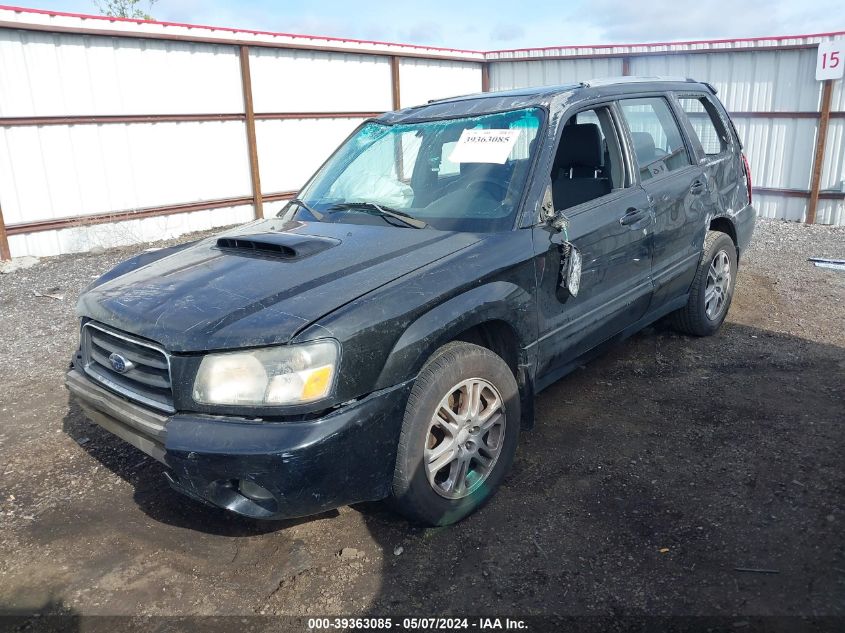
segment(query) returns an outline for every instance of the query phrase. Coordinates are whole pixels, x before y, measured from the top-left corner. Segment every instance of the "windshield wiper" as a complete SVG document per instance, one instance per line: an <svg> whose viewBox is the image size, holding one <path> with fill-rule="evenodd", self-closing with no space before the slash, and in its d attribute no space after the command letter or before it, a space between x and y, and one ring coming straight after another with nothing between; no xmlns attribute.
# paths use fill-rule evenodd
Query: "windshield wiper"
<svg viewBox="0 0 845 633"><path fill-rule="evenodd" d="M294 198L289 201L289 204L293 204L299 206L303 208L313 215L318 221L322 221L325 216L322 212L317 211L308 204L299 198Z"/></svg>
<svg viewBox="0 0 845 633"><path fill-rule="evenodd" d="M351 209L369 213L374 212L382 216L390 217L399 221L412 228L423 229L429 226L427 223L401 211L386 207L373 202L345 202L333 205L331 209Z"/></svg>

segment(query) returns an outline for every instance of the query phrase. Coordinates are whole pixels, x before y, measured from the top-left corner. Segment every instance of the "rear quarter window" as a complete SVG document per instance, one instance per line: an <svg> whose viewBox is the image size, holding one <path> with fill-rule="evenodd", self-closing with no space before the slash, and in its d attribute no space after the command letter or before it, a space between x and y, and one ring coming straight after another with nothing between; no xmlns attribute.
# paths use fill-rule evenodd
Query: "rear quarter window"
<svg viewBox="0 0 845 633"><path fill-rule="evenodd" d="M728 133L722 120L711 101L705 97L682 96L677 99L686 114L693 130L700 143L705 154L709 156L718 155L729 148Z"/></svg>

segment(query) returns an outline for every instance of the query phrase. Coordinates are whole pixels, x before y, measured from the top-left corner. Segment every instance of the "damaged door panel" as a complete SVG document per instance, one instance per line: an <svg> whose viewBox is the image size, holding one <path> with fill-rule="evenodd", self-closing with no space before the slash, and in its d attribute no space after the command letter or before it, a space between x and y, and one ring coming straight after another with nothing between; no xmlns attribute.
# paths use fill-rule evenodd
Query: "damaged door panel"
<svg viewBox="0 0 845 633"><path fill-rule="evenodd" d="M750 174L732 125L710 86L695 82L628 79L456 97L393 112L363 122L276 217L256 221L199 242L141 255L117 266L88 287L79 299L80 343L65 383L92 421L165 464L171 487L193 499L254 518L273 519L308 515L351 503L389 498L411 520L428 525L448 525L469 515L492 495L511 467L520 432L533 426L533 395L603 347L668 314L680 330L697 335L713 333L725 319L734 287L738 254L750 241L755 215L750 196ZM702 112L716 120L716 144L698 119Z"/></svg>

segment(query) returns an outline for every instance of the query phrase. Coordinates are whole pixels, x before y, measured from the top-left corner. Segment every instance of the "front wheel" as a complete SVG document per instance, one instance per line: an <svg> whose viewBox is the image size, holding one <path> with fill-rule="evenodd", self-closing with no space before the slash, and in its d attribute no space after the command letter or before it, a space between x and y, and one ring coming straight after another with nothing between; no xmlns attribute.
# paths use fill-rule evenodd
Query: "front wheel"
<svg viewBox="0 0 845 633"><path fill-rule="evenodd" d="M702 257L692 284L687 305L670 316L671 325L682 332L698 336L709 336L717 331L725 319L730 306L736 282L737 264L736 247L728 234L710 230L706 235Z"/></svg>
<svg viewBox="0 0 845 633"><path fill-rule="evenodd" d="M457 522L476 510L491 497L510 468L517 444L520 424L520 408L518 390L514 375L503 359L488 349L470 343L454 342L439 349L421 371L413 386L405 412L398 450L391 497L395 507L410 520L428 525L445 525Z"/></svg>

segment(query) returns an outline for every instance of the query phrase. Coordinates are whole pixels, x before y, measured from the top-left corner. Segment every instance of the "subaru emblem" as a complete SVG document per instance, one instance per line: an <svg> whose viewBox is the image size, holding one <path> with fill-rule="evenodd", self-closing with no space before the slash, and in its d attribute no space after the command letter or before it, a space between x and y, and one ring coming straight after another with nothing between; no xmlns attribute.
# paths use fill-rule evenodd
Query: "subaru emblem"
<svg viewBox="0 0 845 633"><path fill-rule="evenodd" d="M129 361L121 355L117 353L112 353L109 357L109 361L113 370L119 373L124 373L132 368L135 365Z"/></svg>

